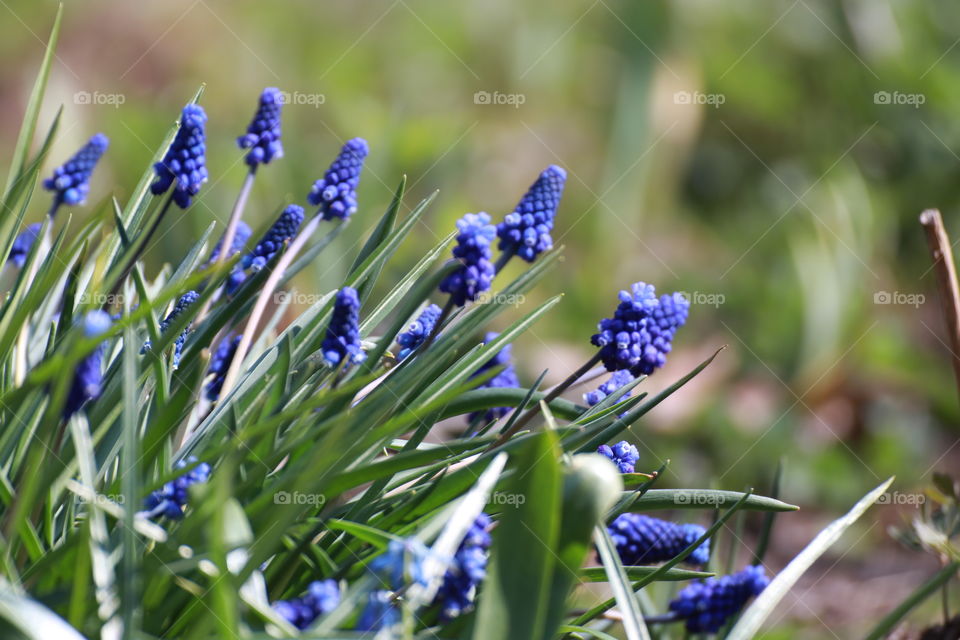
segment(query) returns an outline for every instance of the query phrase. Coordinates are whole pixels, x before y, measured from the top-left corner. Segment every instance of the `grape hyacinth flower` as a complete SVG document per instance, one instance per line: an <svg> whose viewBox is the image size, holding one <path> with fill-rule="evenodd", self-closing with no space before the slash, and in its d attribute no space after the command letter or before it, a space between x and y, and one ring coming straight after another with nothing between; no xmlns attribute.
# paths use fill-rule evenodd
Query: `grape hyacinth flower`
<svg viewBox="0 0 960 640"><path fill-rule="evenodd" d="M283 149L281 139L281 111L283 103L283 95L279 89L271 87L263 90L259 100L258 110L247 129L247 133L237 139L238 146L242 149L250 149L246 156L245 161L252 171L256 170L259 164L269 164L273 158L279 158L283 156Z"/></svg>
<svg viewBox="0 0 960 640"><path fill-rule="evenodd" d="M304 219L304 209L297 205L289 205L282 213L250 253L244 256L240 264L241 268L245 269L250 268L257 272L267 265L274 257L279 250L296 235Z"/></svg>
<svg viewBox="0 0 960 640"><path fill-rule="evenodd" d="M614 372L608 380L600 385L597 389L584 394L583 397L586 403L591 407L599 403L619 389L633 381L634 378L627 369ZM631 393L629 390L617 400L618 403L630 398Z"/></svg>
<svg viewBox="0 0 960 640"><path fill-rule="evenodd" d="M528 262L533 262L539 254L554 248L551 233L557 208L563 193L567 172L559 166L550 165L543 171L518 204L514 211L506 216L503 222L497 225L497 234L500 239L498 247L508 255L516 255Z"/></svg>
<svg viewBox="0 0 960 640"><path fill-rule="evenodd" d="M300 597L289 600L276 602L271 606L278 614L298 629L303 630L309 627L317 618L328 613L337 607L340 601L340 591L338 583L334 580L328 579L321 581L314 581L308 585L306 594Z"/></svg>
<svg viewBox="0 0 960 640"><path fill-rule="evenodd" d="M359 364L366 358L366 354L362 351L359 330L359 315L360 303L357 291L350 287L343 287L336 296L332 315L321 349L325 361L330 367L335 367L342 363L348 364Z"/></svg>
<svg viewBox="0 0 960 640"><path fill-rule="evenodd" d="M402 360L419 347L430 335L433 331L442 311L438 305L430 304L421 313L414 322L410 324L407 331L399 334L396 341L402 347L397 356L398 360Z"/></svg>
<svg viewBox="0 0 960 640"><path fill-rule="evenodd" d="M156 180L151 186L151 192L155 195L162 195L176 182L173 194L173 200L180 208L185 209L189 207L194 196L199 192L201 185L207 181L208 173L205 163L205 124L208 118L201 106L191 103L184 107L176 136L161 162L155 164L154 169L157 176Z"/></svg>
<svg viewBox="0 0 960 640"><path fill-rule="evenodd" d="M624 565L636 565L669 560L682 552L706 532L705 528L695 524L678 524L635 513L620 514L607 528ZM687 563L697 565L704 565L710 560L709 540L706 540L685 559Z"/></svg>
<svg viewBox="0 0 960 640"><path fill-rule="evenodd" d="M591 342L600 348L599 356L608 371L628 370L633 376L648 375L664 364L676 330L685 323L689 310L689 301L678 293L657 298L653 286L639 281L633 285L631 292L621 291L619 295L620 302L612 318L605 318L599 322L599 332L591 337Z"/></svg>
<svg viewBox="0 0 960 640"><path fill-rule="evenodd" d="M237 224L231 244L225 257L229 258L246 249L247 243L252 235L252 231L249 225L240 219ZM207 262L207 266L211 265L219 259L224 238L222 237L215 246Z"/></svg>
<svg viewBox="0 0 960 640"><path fill-rule="evenodd" d="M91 138L74 156L63 165L56 169L51 177L43 181L44 189L54 192L54 200L49 214L53 216L61 204L72 206L83 204L88 194L90 178L95 167L109 145L109 140L104 134L98 133Z"/></svg>
<svg viewBox="0 0 960 640"><path fill-rule="evenodd" d="M375 558L367 567L377 576L384 588L372 590L368 597L368 601L358 621L357 629L363 631L374 631L390 628L400 622L400 611L394 593L409 584L417 583L426 587L426 578L423 572L423 563L430 550L422 543L414 539L401 540L392 540L389 544L386 552Z"/></svg>
<svg viewBox="0 0 960 640"><path fill-rule="evenodd" d="M608 458L615 463L621 473L635 473L635 465L639 458L639 452L635 446L625 441L620 441L611 447L608 445L601 445L596 452Z"/></svg>
<svg viewBox="0 0 960 640"><path fill-rule="evenodd" d="M519 380L511 361L512 345L508 344L477 369L471 377L476 377L493 368L504 367L501 371L475 388L514 388L519 386ZM506 416L513 408L507 407L495 407L482 412L469 413L468 420L470 422L482 417L484 421L489 422ZM483 339L485 344L494 340L499 334L495 332L488 332Z"/></svg>
<svg viewBox="0 0 960 640"><path fill-rule="evenodd" d="M752 565L735 574L719 577L713 577L692 583L679 592L675 599L669 605L670 610L679 617L685 620L686 629L691 633L716 633L733 616L739 612L750 598L759 595L770 582L761 566Z"/></svg>
<svg viewBox="0 0 960 640"><path fill-rule="evenodd" d="M210 465L206 463L200 463L191 470L169 482L165 483L161 488L149 494L144 502L146 512L145 516L152 519L164 516L170 519L181 519L188 500L188 488L194 484L207 482L209 478L211 469ZM198 460L192 456L177 463L174 468L182 469Z"/></svg>
<svg viewBox="0 0 960 640"><path fill-rule="evenodd" d="M491 541L490 530L493 522L487 514L481 513L471 526L454 556L453 560L444 575L443 581L435 597L435 601L441 605L441 618L446 621L470 611L473 607L477 588L485 577Z"/></svg>
<svg viewBox="0 0 960 640"><path fill-rule="evenodd" d="M199 299L199 294L195 291L191 290L180 297L171 311L161 322L159 328L162 335L182 312L188 307ZM175 342L172 363L172 368L176 370L179 366L180 359L185 341L191 328L189 324L183 330ZM151 348L151 342L147 339L140 352L144 353Z"/></svg>
<svg viewBox="0 0 960 640"><path fill-rule="evenodd" d="M11 247L7 260L18 268L23 267L30 252L39 235L42 225L39 223L34 223L27 226L21 233L17 235Z"/></svg>
<svg viewBox="0 0 960 640"><path fill-rule="evenodd" d="M106 346L105 342L99 345L77 365L63 412L64 417L68 418L78 411L89 400L95 400L101 395L103 378L102 369L102 361ZM113 324L109 314L101 310L87 312L82 321L82 330L85 338L94 338L108 331Z"/></svg>
<svg viewBox="0 0 960 640"><path fill-rule="evenodd" d="M321 179L317 180L307 198L312 205L319 206L319 213L324 220L347 219L357 210L357 198L356 191L365 159L369 151L368 143L363 138L353 138L344 144L339 154Z"/></svg>
<svg viewBox="0 0 960 640"><path fill-rule="evenodd" d="M230 367L242 336L240 335L232 335L225 338L220 342L211 359L208 374L213 374L213 379L207 384L206 391L207 398L212 402L218 400L225 378L226 374Z"/></svg>
<svg viewBox="0 0 960 640"><path fill-rule="evenodd" d="M439 291L450 294L452 303L461 307L468 301L476 300L480 294L490 289L495 270L491 260L491 245L497 229L490 223L490 216L484 212L475 214L469 213L465 215L456 223L458 228L457 245L453 250L453 257L461 263L460 268L445 278L439 285Z"/></svg>
<svg viewBox="0 0 960 640"><path fill-rule="evenodd" d="M401 619L399 608L394 601L393 593L388 590L379 589L369 592L367 603L362 611L357 623L357 631L378 631L382 629L390 629L399 623Z"/></svg>

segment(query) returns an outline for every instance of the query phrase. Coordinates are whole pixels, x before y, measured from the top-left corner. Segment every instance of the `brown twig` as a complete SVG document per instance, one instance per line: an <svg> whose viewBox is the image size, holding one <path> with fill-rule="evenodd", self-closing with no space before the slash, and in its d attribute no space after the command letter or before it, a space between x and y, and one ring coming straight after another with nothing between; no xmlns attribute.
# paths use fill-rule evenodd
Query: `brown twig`
<svg viewBox="0 0 960 640"><path fill-rule="evenodd" d="M921 224L925 229L936 272L941 305L948 330L952 364L960 395L960 289L950 240L944 227L940 211L935 209L929 209L922 212L920 219Z"/></svg>

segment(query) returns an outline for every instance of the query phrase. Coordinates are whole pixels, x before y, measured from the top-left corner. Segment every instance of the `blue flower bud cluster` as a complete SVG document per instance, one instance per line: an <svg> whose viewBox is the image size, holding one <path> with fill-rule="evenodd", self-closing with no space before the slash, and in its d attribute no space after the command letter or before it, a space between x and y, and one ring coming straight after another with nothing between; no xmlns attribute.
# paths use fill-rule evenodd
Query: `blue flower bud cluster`
<svg viewBox="0 0 960 640"><path fill-rule="evenodd" d="M359 364L366 358L366 354L362 351L359 329L359 316L360 302L357 291L350 287L343 287L336 296L332 315L326 334L321 346L324 359L329 366L335 367L342 363L351 364Z"/></svg>
<svg viewBox="0 0 960 640"><path fill-rule="evenodd" d="M338 583L333 579L310 582L304 595L295 599L277 601L272 605L274 610L282 617L298 629L303 630L309 627L320 617L330 612L340 604L340 591Z"/></svg>
<svg viewBox="0 0 960 640"><path fill-rule="evenodd" d="M281 138L281 113L283 102L283 94L276 88L265 88L260 96L258 109L245 134L237 139L238 146L242 149L250 149L246 156L245 161L254 170L259 164L269 164L272 159L282 157L283 153Z"/></svg>
<svg viewBox="0 0 960 640"><path fill-rule="evenodd" d="M612 446L606 445L601 445L596 452L606 457L616 464L620 473L634 473L636 463L639 458L639 452L635 446L625 441L621 441Z"/></svg>
<svg viewBox="0 0 960 640"><path fill-rule="evenodd" d="M508 344L478 368L471 377L477 377L485 372L495 368L504 367L500 372L476 387L480 389L485 388L514 388L519 386L519 380L511 361L512 345ZM482 412L473 412L468 417L468 421L472 422L480 418L487 422L504 417L513 409L509 407L495 407ZM499 334L495 332L489 332L485 335L484 344L491 343Z"/></svg>
<svg viewBox="0 0 960 640"><path fill-rule="evenodd" d="M238 345L241 339L241 335L232 335L224 338L217 347L211 358L208 374L212 374L213 378L208 383L206 389L206 397L212 402L218 399L225 380L226 374L232 363Z"/></svg>
<svg viewBox="0 0 960 640"><path fill-rule="evenodd" d="M735 574L710 578L692 583L679 592L675 599L669 605L670 610L684 620L687 631L691 633L714 633L720 630L730 618L739 613L749 599L760 594L770 582L761 566L752 565Z"/></svg>
<svg viewBox="0 0 960 640"><path fill-rule="evenodd" d="M78 411L88 401L95 400L101 396L103 380L102 362L106 347L106 343L101 343L77 365L67 397L63 412L64 417L69 417ZM108 331L112 325L112 320L109 314L104 311L99 310L88 312L82 320L82 327L84 338L94 338Z"/></svg>
<svg viewBox="0 0 960 640"><path fill-rule="evenodd" d="M109 144L108 138L103 133L98 133L91 138L69 161L56 169L51 177L44 180L43 185L45 189L54 192L54 202L50 213L55 213L56 209L62 204L73 206L81 204L85 201L89 191L89 180L96 165L106 150Z"/></svg>
<svg viewBox="0 0 960 640"><path fill-rule="evenodd" d="M598 388L583 395L585 402L591 407L599 403L612 394L635 379L633 375L627 370L615 371L607 381L601 384ZM617 400L618 403L630 398L631 393L628 391Z"/></svg>
<svg viewBox="0 0 960 640"><path fill-rule="evenodd" d="M503 222L497 225L497 234L500 239L498 246L500 250L514 254L528 262L533 262L539 254L554 248L551 234L554 224L555 214L562 196L566 179L566 171L555 165L550 165L543 171L518 204L515 210L506 216Z"/></svg>
<svg viewBox="0 0 960 640"><path fill-rule="evenodd" d="M491 541L490 529L493 523L488 515L481 513L468 530L444 576L443 581L435 597L435 602L441 605L441 619L449 620L469 611L473 608L477 589L485 577Z"/></svg>
<svg viewBox="0 0 960 640"><path fill-rule="evenodd" d="M184 107L176 136L161 162L155 163L154 168L157 178L151 186L151 192L155 195L162 195L176 182L173 197L175 203L184 210L192 204L192 198L198 194L201 187L208 179L205 157L205 125L208 117L200 105L190 103Z"/></svg>
<svg viewBox="0 0 960 640"><path fill-rule="evenodd" d="M410 324L407 331L400 333L397 337L397 343L402 347L397 356L398 360L402 360L419 347L430 335L433 331L438 320L442 312L441 308L434 304L430 304L422 311L415 321Z"/></svg>
<svg viewBox="0 0 960 640"><path fill-rule="evenodd" d="M439 286L440 292L449 293L454 305L463 306L468 301L476 300L480 294L490 289L496 271L491 261L492 256L491 245L497 230L491 223L490 215L483 212L476 214L468 213L457 222L458 235L456 239L457 245L453 250L453 257L461 263L460 267L444 279Z"/></svg>
<svg viewBox="0 0 960 640"><path fill-rule="evenodd" d="M171 481L167 482L159 489L150 493L144 502L146 517L153 518L166 517L170 519L181 519L188 502L188 488L194 484L207 482L209 478L211 469L210 465L206 463L200 463L190 470ZM197 462L196 458L191 456L176 463L175 468L182 469Z"/></svg>
<svg viewBox="0 0 960 640"><path fill-rule="evenodd" d="M635 513L625 513L620 515L608 526L608 530L624 565L638 565L669 560L678 555L704 534L706 530L701 526L693 524L678 524ZM705 565L710 559L709 539L698 547L686 558L686 562L696 565Z"/></svg>
<svg viewBox="0 0 960 640"><path fill-rule="evenodd" d="M365 159L369 152L368 142L361 138L354 138L344 144L338 156L327 170L323 178L317 180L307 198L310 203L319 207L319 212L325 220L349 218L357 209L357 196L356 191Z"/></svg>

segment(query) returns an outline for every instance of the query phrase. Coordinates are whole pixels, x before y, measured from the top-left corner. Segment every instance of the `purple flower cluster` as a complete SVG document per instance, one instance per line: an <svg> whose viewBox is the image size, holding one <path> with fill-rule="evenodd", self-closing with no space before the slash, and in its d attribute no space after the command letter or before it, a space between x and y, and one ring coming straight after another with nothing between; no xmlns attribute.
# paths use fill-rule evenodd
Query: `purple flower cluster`
<svg viewBox="0 0 960 640"><path fill-rule="evenodd" d="M554 224L555 214L562 196L566 179L566 171L555 165L550 165L543 171L518 204L515 210L504 218L504 221L497 225L497 234L500 239L499 249L516 255L528 262L533 262L539 254L554 248L551 234Z"/></svg>
<svg viewBox="0 0 960 640"><path fill-rule="evenodd" d="M349 218L357 209L357 200L356 191L365 159L369 151L368 143L363 138L354 138L344 144L338 156L327 170L323 178L317 180L307 198L310 203L320 207L319 212L325 220Z"/></svg>
<svg viewBox="0 0 960 640"><path fill-rule="evenodd" d="M442 312L441 308L434 304L430 304L422 311L415 321L410 324L407 331L399 334L396 341L402 347L397 356L398 360L402 360L419 347L431 334Z"/></svg>
<svg viewBox="0 0 960 640"><path fill-rule="evenodd" d="M309 583L306 592L303 596L289 600L276 601L273 605L273 609L282 617L298 629L303 630L309 627L317 618L328 613L337 607L340 602L340 591L338 583L333 579L322 580Z"/></svg>
<svg viewBox="0 0 960 640"><path fill-rule="evenodd" d="M252 235L252 231L250 227L246 222L239 220L236 227L232 241L226 256L227 259L246 249L247 243ZM215 246L207 263L208 266L219 259L224 238L222 237Z"/></svg>
<svg viewBox="0 0 960 640"><path fill-rule="evenodd" d="M739 612L750 598L759 595L771 581L760 566L752 565L735 574L693 582L678 593L675 599L669 605L670 610L684 620L687 631L691 633L716 633L733 616Z"/></svg>
<svg viewBox="0 0 960 640"><path fill-rule="evenodd" d="M238 345L241 339L241 335L234 335L226 337L220 342L211 358L208 374L215 376L208 383L206 389L206 396L212 402L217 400L222 389L226 374L232 363Z"/></svg>
<svg viewBox="0 0 960 640"><path fill-rule="evenodd" d="M600 348L601 359L609 371L628 370L633 376L648 375L664 364L676 331L686 321L689 310L689 301L680 294L664 295L657 299L653 286L639 281L632 286L632 292L621 291L619 295L620 302L612 318L605 318L599 322L599 332L592 337L591 342Z"/></svg>
<svg viewBox="0 0 960 640"><path fill-rule="evenodd" d="M445 278L439 285L439 291L450 294L454 304L462 306L468 301L473 301L482 293L490 289L495 270L491 260L492 255L491 244L496 233L496 229L491 223L490 215L482 212L477 214L467 213L457 223L458 232L457 245L453 250L453 257L461 263L460 268Z"/></svg>
<svg viewBox="0 0 960 640"><path fill-rule="evenodd" d="M624 565L636 565L669 560L682 552L706 532L705 528L694 524L678 524L635 513L623 513L607 528ZM706 540L685 559L689 564L704 565L710 560L709 540Z"/></svg>
<svg viewBox="0 0 960 640"><path fill-rule="evenodd" d="M55 170L52 176L43 182L44 188L54 192L54 201L51 211L52 215L61 204L72 206L83 204L88 194L90 177L96 165L106 150L109 144L108 138L103 133L98 133L91 138L70 160Z"/></svg>
<svg viewBox="0 0 960 640"><path fill-rule="evenodd" d="M150 493L144 502L146 517L151 518L166 517L172 519L181 519L188 500L188 488L194 484L207 482L211 469L210 465L206 463L200 463L191 470L171 481L166 483L159 489ZM174 468L182 469L198 461L192 456L177 463Z"/></svg>
<svg viewBox="0 0 960 640"><path fill-rule="evenodd" d="M195 291L191 290L180 297L171 311L161 322L159 328L162 335L169 327L184 310L199 299L199 294ZM188 324L183 330L175 342L172 363L172 369L178 369L184 343L191 328ZM144 353L151 348L151 342L147 339L140 352Z"/></svg>
<svg viewBox="0 0 960 640"><path fill-rule="evenodd" d="M63 411L64 417L68 418L78 411L89 400L95 400L101 395L103 379L102 364L103 357L106 347L106 343L101 343L77 365ZM99 310L88 312L82 320L82 330L85 338L94 338L108 331L112 325L112 320L109 314L104 311Z"/></svg>
<svg viewBox="0 0 960 640"><path fill-rule="evenodd" d="M593 406L599 403L619 389L633 381L634 377L628 370L621 370L614 372L608 380L600 385L597 389L584 394L583 397L588 406ZM618 403L623 401L630 397L631 393L628 391L617 400Z"/></svg>
<svg viewBox="0 0 960 640"><path fill-rule="evenodd" d="M283 153L281 138L281 111L283 103L283 94L276 88L265 88L260 96L258 109L245 134L237 139L238 146L242 149L250 149L246 156L245 161L253 170L260 164L268 164L272 159L282 157Z"/></svg>
<svg viewBox="0 0 960 640"><path fill-rule="evenodd" d="M639 452L635 446L625 441L620 441L611 447L608 445L601 445L596 452L608 458L617 465L620 473L634 473L636 463L639 458Z"/></svg>
<svg viewBox="0 0 960 640"><path fill-rule="evenodd" d="M482 365L470 377L477 377L491 369L503 367L501 371L481 384L476 388L514 388L519 386L519 380L511 361L512 345L508 344ZM481 417L484 421L489 422L504 417L511 411L511 407L495 407L482 412L471 413L468 417L468 421L472 422ZM485 344L494 340L499 334L495 332L488 332L483 339Z"/></svg>
<svg viewBox="0 0 960 640"><path fill-rule="evenodd" d="M304 209L297 205L288 205L278 218L250 253L244 256L240 263L241 269L250 269L258 271L267 265L274 257L289 241L295 237L304 219Z"/></svg>
<svg viewBox="0 0 960 640"><path fill-rule="evenodd" d="M477 588L485 577L491 541L490 529L493 523L488 515L481 513L471 526L455 554L452 562L445 574L441 585L434 600L441 605L441 617L445 620L449 620L469 611L473 608Z"/></svg>
<svg viewBox="0 0 960 640"><path fill-rule="evenodd" d="M179 128L173 142L162 160L153 166L157 176L156 180L151 186L151 190L154 195L164 194L176 182L173 198L177 205L183 209L189 207L194 196L199 192L201 185L207 181L208 173L205 163L205 126L207 119L206 113L199 105L191 103L185 106L182 112Z"/></svg>
<svg viewBox="0 0 960 640"><path fill-rule="evenodd" d="M343 287L336 296L332 315L326 334L321 346L323 357L329 366L336 367L342 363L349 364L360 364L367 355L362 351L359 330L359 317L360 301L357 291L350 287Z"/></svg>
<svg viewBox="0 0 960 640"><path fill-rule="evenodd" d="M17 235L12 244L7 260L12 263L18 268L22 268L34 244L39 236L43 224L37 223L33 223L25 227L24 231Z"/></svg>

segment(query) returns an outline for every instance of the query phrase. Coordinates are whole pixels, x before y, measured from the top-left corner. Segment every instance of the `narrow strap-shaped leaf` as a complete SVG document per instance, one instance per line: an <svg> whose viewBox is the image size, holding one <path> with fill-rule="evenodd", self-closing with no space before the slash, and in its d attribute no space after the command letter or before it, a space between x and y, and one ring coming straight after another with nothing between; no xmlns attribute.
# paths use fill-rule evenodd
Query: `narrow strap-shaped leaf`
<svg viewBox="0 0 960 640"><path fill-rule="evenodd" d="M623 616L623 624L628 640L650 640L649 632L644 622L642 613L635 597L629 581L614 544L608 532L604 526L596 526L595 531L597 549L615 599Z"/></svg>

